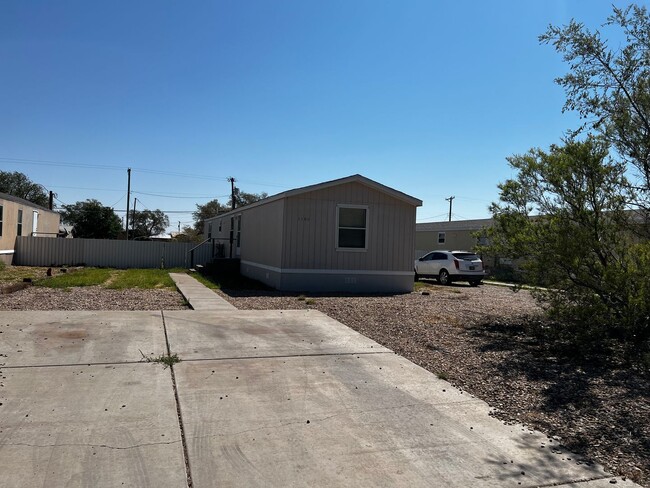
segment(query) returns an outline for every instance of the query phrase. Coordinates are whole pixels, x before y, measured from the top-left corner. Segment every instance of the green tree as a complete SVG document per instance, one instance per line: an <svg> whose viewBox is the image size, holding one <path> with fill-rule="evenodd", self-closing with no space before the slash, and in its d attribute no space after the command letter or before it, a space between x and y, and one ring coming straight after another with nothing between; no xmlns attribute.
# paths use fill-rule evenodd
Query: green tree
<svg viewBox="0 0 650 488"><path fill-rule="evenodd" d="M260 193L249 193L241 191L239 188L235 187L234 195L235 197L235 208L240 207L251 204L268 197L268 194L264 192ZM232 206L232 196L227 203L230 205L229 210Z"/></svg>
<svg viewBox="0 0 650 488"><path fill-rule="evenodd" d="M555 81L565 89L566 99L564 110L578 111L584 123L576 132L594 130L603 135L626 163L636 170L639 206L648 210L650 186L650 16L645 7L632 5L624 9L613 7L613 13L602 27L621 30L625 40L620 47L611 48L598 30L592 32L582 24L573 20L568 25L560 27L551 25L539 39L542 43L551 44L569 65L570 71Z"/></svg>
<svg viewBox="0 0 650 488"><path fill-rule="evenodd" d="M196 211L192 214L194 221L193 227L195 232L199 235L203 235L203 229L204 221L215 216L231 211L233 198L230 197L226 206L222 204L216 199L212 200L202 205L196 203ZM267 198L268 194L263 192L258 194L242 192L239 188L235 187L234 195L236 204L235 208L241 207L253 203L262 199Z"/></svg>
<svg viewBox="0 0 650 488"><path fill-rule="evenodd" d="M196 203L197 210L192 213L194 221L194 229L197 234L203 234L203 223L206 219L214 217L219 214L224 213L230 210L230 207L224 206L216 199L214 199L202 205Z"/></svg>
<svg viewBox="0 0 650 488"><path fill-rule="evenodd" d="M120 218L115 213L112 208L104 206L98 200L90 199L85 201L63 206L63 210L61 214L62 221L73 226L72 235L77 238L114 239L119 235L122 227Z"/></svg>
<svg viewBox="0 0 650 488"><path fill-rule="evenodd" d="M25 174L18 172L8 172L0 171L0 192L6 193L24 199L41 206L47 207L49 203L49 198L47 193L42 185L32 182Z"/></svg>
<svg viewBox="0 0 650 488"><path fill-rule="evenodd" d="M131 234L133 238L149 238L163 233L169 225L169 220L168 216L158 209L154 210L131 211L129 221L132 228Z"/></svg>
<svg viewBox="0 0 650 488"><path fill-rule="evenodd" d="M521 259L521 266L528 280L543 284L549 289L536 293L556 325L553 329L559 338L583 353L619 348L629 357L650 353L650 275L647 271L650 260L650 246L646 240L635 240L630 232L631 224L627 204L636 197L625 177L625 165L608 158L608 145L604 138L590 136L584 141L569 140L562 146L552 146L548 152L537 149L507 159L517 176L499 185L500 202L491 205L495 225L490 232L490 252L501 256Z"/></svg>
<svg viewBox="0 0 650 488"><path fill-rule="evenodd" d="M193 226L184 226L181 234L178 235L173 239L179 242L201 242L202 238L200 237L198 233Z"/></svg>

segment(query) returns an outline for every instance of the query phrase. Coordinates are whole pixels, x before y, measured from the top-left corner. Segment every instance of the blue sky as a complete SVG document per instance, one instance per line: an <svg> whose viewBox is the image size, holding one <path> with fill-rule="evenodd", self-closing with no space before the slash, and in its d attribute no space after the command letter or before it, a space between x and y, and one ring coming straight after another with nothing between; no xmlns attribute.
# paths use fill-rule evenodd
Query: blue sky
<svg viewBox="0 0 650 488"><path fill-rule="evenodd" d="M55 193L63 204L93 198L117 209L126 208L126 167L133 167L132 186L139 208L168 210L173 228L191 223L190 209L215 197L226 203L229 190L228 175L236 178L242 191L273 193L358 173L424 200L417 221L445 220L449 205L444 198L454 194L454 219L489 217L487 206L498 197L497 184L511 176L505 157L558 142L565 130L578 125L574 114L561 114L565 94L552 80L567 69L552 47L539 45L537 38L549 24L566 24L573 17L595 29L611 14L611 5L624 6L627 2L593 0L429 1L215 1L211 2L51 1L6 0L0 3L0 170L22 172Z"/></svg>

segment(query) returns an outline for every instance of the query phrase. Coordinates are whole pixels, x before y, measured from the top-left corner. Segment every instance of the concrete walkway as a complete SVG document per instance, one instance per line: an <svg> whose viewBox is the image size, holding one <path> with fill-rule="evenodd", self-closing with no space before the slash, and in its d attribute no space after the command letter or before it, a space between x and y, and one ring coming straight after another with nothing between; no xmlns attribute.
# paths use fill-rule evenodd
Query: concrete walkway
<svg viewBox="0 0 650 488"><path fill-rule="evenodd" d="M468 487L523 487L546 486L605 488L612 479L599 466L587 464L544 435L518 425L506 425L488 415L489 406L322 313L312 310L274 311L242 311L230 308L195 311L83 312L0 312L0 487L182 487L240 486L245 487L329 486ZM176 353L183 361L167 368L155 360ZM634 483L617 478L617 486L632 487Z"/></svg>
<svg viewBox="0 0 650 488"><path fill-rule="evenodd" d="M170 273L170 276L183 296L194 310L204 310L223 311L236 310L236 308L211 290L189 275L184 273Z"/></svg>

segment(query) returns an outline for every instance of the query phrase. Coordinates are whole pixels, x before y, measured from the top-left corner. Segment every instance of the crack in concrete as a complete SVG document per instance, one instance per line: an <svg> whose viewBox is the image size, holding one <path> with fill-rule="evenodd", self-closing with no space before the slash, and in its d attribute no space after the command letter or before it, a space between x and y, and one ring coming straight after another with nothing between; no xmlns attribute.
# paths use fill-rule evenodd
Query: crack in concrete
<svg viewBox="0 0 650 488"><path fill-rule="evenodd" d="M181 409L180 401L174 369L174 365L170 363L170 372L176 407L178 421L182 444L183 454L186 471L187 488L192 488L193 486L189 453L185 432ZM163 309L160 311L161 315L168 357L171 356L171 350L167 331L165 318Z"/></svg>
<svg viewBox="0 0 650 488"><path fill-rule="evenodd" d="M80 367L87 366L105 366L118 365L141 364L146 362L141 359L137 361L99 362L72 363L60 364L53 364L31 365L18 365L0 366L4 369L25 369L48 368Z"/></svg>
<svg viewBox="0 0 650 488"><path fill-rule="evenodd" d="M114 446L106 444L69 443L40 444L20 443L4 443L0 445L3 447L23 447L42 448L65 447L79 447L102 448L116 450L128 450L143 447L178 444L177 443L182 442L181 438L177 440L161 442L155 442L138 444L130 446Z"/></svg>
<svg viewBox="0 0 650 488"><path fill-rule="evenodd" d="M396 354L392 351L387 350L388 351L351 352L314 353L269 355L251 356L225 357L219 358L191 358L182 360L185 362L216 361L249 360L252 359L276 359L289 358L312 357L346 356L350 356L390 354Z"/></svg>
<svg viewBox="0 0 650 488"><path fill-rule="evenodd" d="M597 476L599 477L585 478L575 480L571 480L554 483L546 484L541 484L530 485L529 488L547 488L567 486L574 484L581 483L588 483L592 481L596 481L606 479L610 479L617 478L614 476Z"/></svg>
<svg viewBox="0 0 650 488"><path fill-rule="evenodd" d="M419 405L417 403L409 404L365 410L356 410L351 408L325 417L288 422L274 425L267 425L251 429L247 429L230 433L223 433L211 434L203 436L193 436L188 438L193 440L218 437L223 436L237 436L248 433L271 429L280 429L287 426L294 425L303 425L307 423L320 423L345 414L354 413L362 414L385 410L397 409L413 407Z"/></svg>

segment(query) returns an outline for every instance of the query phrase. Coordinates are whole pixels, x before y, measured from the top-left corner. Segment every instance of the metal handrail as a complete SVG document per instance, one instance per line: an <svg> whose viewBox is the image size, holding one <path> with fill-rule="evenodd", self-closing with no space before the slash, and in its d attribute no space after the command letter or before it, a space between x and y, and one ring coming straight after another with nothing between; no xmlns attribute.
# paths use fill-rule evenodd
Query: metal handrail
<svg viewBox="0 0 650 488"><path fill-rule="evenodd" d="M190 253L190 268L194 268L194 251L199 247L212 240L211 236L207 238L203 241L192 248L188 251L185 254Z"/></svg>
<svg viewBox="0 0 650 488"><path fill-rule="evenodd" d="M198 244L194 247L187 251L186 254L193 251L197 248L201 246L207 242L211 240L212 240L212 238L208 238Z"/></svg>

